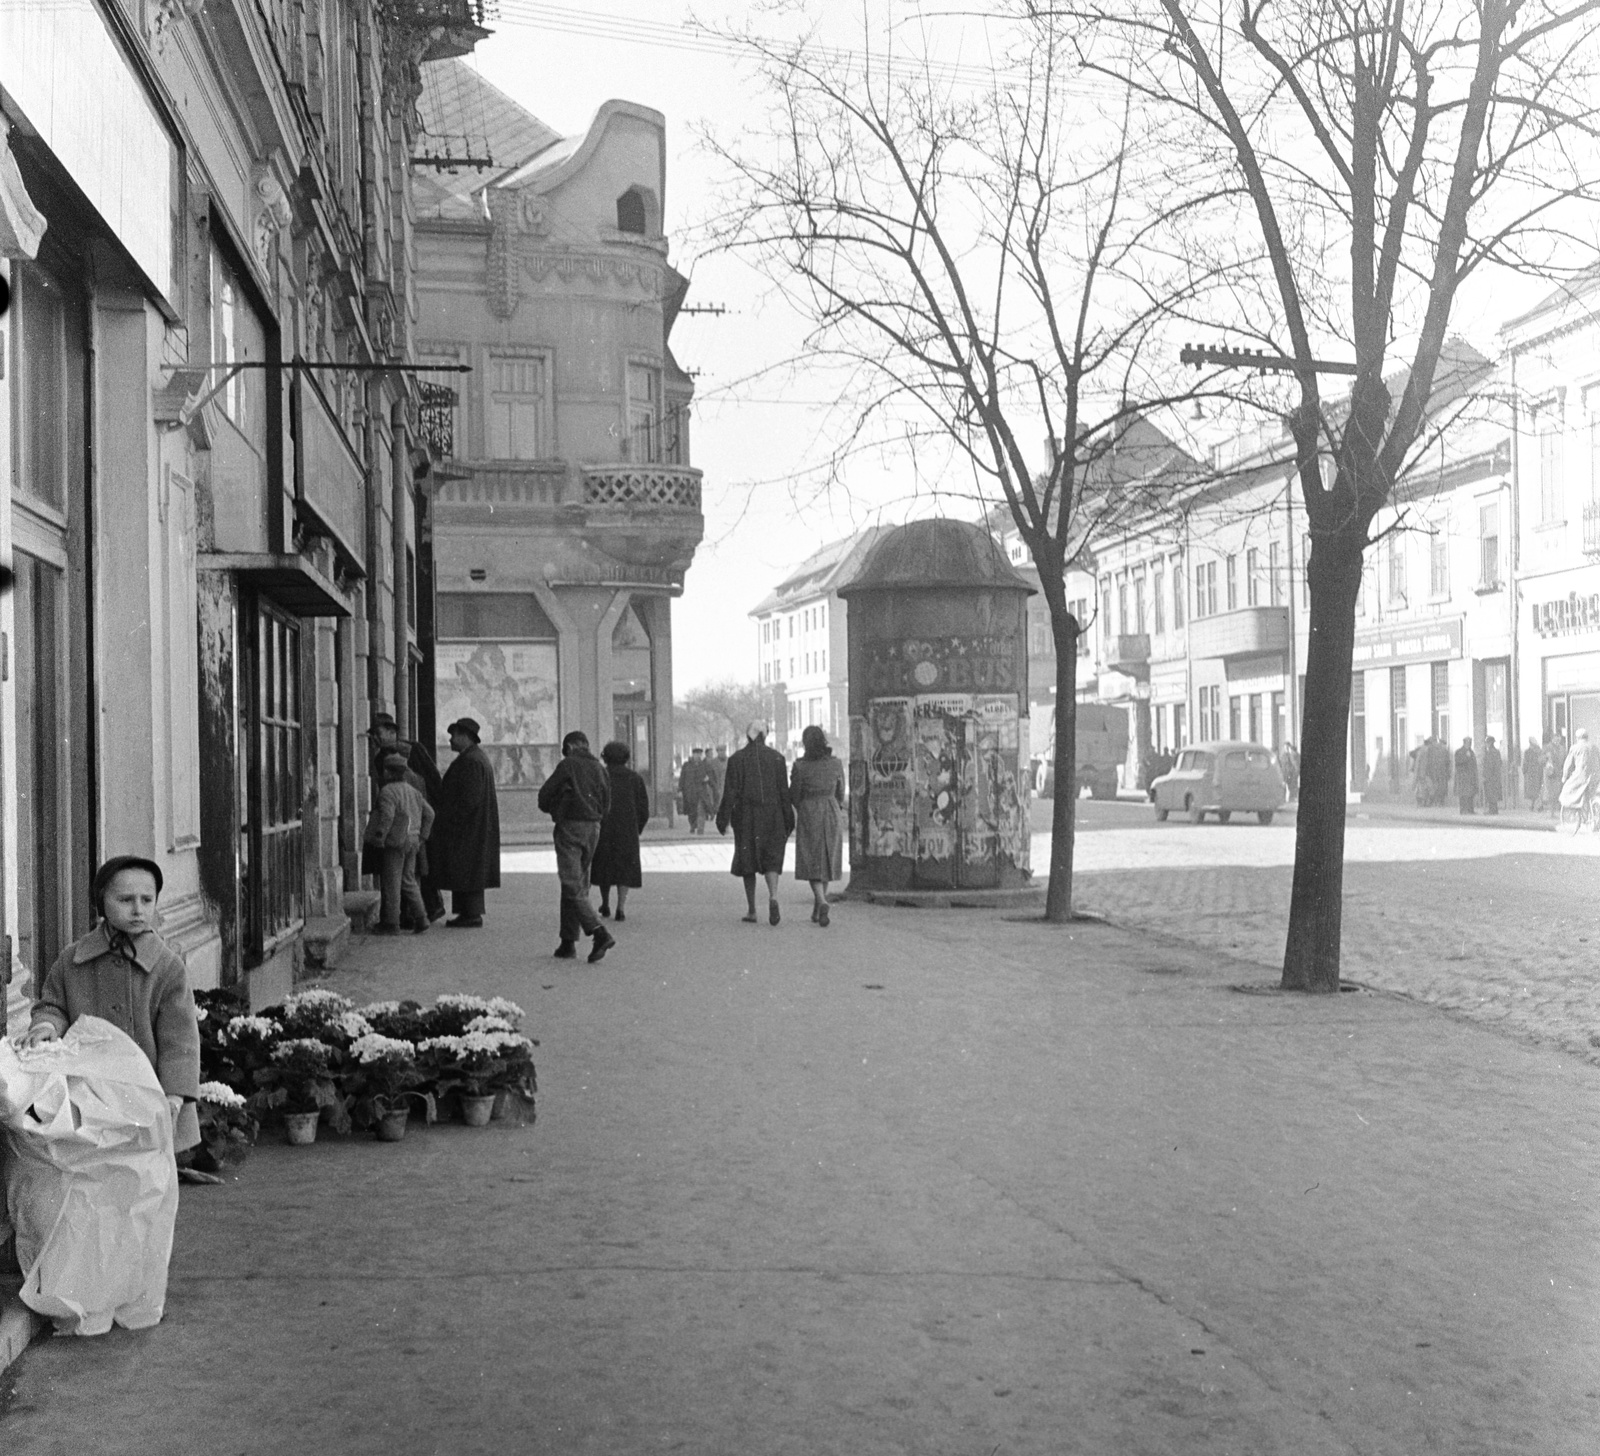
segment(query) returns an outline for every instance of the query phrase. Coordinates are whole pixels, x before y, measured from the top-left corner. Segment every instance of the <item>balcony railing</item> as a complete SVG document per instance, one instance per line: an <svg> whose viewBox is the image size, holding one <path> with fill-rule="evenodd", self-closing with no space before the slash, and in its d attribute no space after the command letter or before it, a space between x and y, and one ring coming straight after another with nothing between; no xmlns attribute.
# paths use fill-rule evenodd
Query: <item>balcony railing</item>
<svg viewBox="0 0 1600 1456"><path fill-rule="evenodd" d="M1288 609L1283 606L1257 606L1194 619L1188 625L1189 650L1194 658L1226 659L1285 651L1289 642Z"/></svg>
<svg viewBox="0 0 1600 1456"><path fill-rule="evenodd" d="M1148 633L1119 634L1111 638L1108 644L1108 668L1115 671L1136 674L1147 668L1150 656L1150 637Z"/></svg>
<svg viewBox="0 0 1600 1456"><path fill-rule="evenodd" d="M621 506L700 511L702 471L684 466L622 463L608 466L586 466L583 470L584 504L594 506Z"/></svg>
<svg viewBox="0 0 1600 1456"><path fill-rule="evenodd" d="M436 488L435 499L441 503L465 505L553 506L562 504L567 480L567 466L561 461L496 462L454 463Z"/></svg>
<svg viewBox="0 0 1600 1456"><path fill-rule="evenodd" d="M1582 517L1583 539L1583 548L1585 555L1593 558L1600 557L1600 500L1584 503Z"/></svg>

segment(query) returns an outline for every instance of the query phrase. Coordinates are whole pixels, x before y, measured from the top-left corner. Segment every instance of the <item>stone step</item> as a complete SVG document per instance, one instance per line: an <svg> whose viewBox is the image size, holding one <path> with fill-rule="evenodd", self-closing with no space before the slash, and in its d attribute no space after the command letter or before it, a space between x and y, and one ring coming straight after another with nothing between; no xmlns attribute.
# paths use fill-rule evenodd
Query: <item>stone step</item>
<svg viewBox="0 0 1600 1456"><path fill-rule="evenodd" d="M352 890L343 895L343 905L352 933L364 936L378 921L381 909L381 893L376 890Z"/></svg>
<svg viewBox="0 0 1600 1456"><path fill-rule="evenodd" d="M303 938L306 962L309 967L328 969L335 967L348 948L352 932L352 918L348 915L317 917L307 921L303 933Z"/></svg>

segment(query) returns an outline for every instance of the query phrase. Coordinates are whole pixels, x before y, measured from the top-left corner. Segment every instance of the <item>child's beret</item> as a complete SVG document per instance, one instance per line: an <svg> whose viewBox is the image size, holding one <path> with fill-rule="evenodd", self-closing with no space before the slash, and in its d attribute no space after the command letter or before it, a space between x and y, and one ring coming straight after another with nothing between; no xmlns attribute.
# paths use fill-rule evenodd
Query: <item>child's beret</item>
<svg viewBox="0 0 1600 1456"><path fill-rule="evenodd" d="M101 865L94 876L91 888L91 902L97 912L101 911L104 893L117 874L126 869L141 869L151 874L155 881L158 897L164 886L164 878L160 867L152 860L137 856L123 855L113 857Z"/></svg>

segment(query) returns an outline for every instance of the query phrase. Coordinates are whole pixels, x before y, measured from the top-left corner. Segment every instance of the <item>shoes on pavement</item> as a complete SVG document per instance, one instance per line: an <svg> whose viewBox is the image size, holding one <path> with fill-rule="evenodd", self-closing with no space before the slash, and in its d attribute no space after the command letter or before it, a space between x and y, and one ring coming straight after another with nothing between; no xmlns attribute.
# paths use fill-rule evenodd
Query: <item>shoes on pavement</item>
<svg viewBox="0 0 1600 1456"><path fill-rule="evenodd" d="M419 922L415 922L411 928L414 935L420 935L426 933L430 929L428 920L424 920Z"/></svg>
<svg viewBox="0 0 1600 1456"><path fill-rule="evenodd" d="M602 918L610 918L612 912L609 905L605 903L601 903L598 908L598 912Z"/></svg>
<svg viewBox="0 0 1600 1456"><path fill-rule="evenodd" d="M447 912L442 906L429 912L427 917L430 924L444 918Z"/></svg>
<svg viewBox="0 0 1600 1456"><path fill-rule="evenodd" d="M615 913L615 920L619 923L625 922L626 918L624 911L620 906Z"/></svg>
<svg viewBox="0 0 1600 1456"><path fill-rule="evenodd" d="M553 954L554 958L561 959L575 959L577 954L575 943L569 940L561 940Z"/></svg>
<svg viewBox="0 0 1600 1456"><path fill-rule="evenodd" d="M812 923L817 923L819 919L819 906L814 903L810 917Z"/></svg>
<svg viewBox="0 0 1600 1456"><path fill-rule="evenodd" d="M385 923L380 923L372 928L371 934L382 935L396 935L400 934L400 927L397 925L393 925Z"/></svg>
<svg viewBox="0 0 1600 1456"><path fill-rule="evenodd" d="M769 902L769 924L776 927L780 922L781 918L779 904L775 899Z"/></svg>
<svg viewBox="0 0 1600 1456"><path fill-rule="evenodd" d="M757 923L758 919L756 912L752 909L742 917L742 923Z"/></svg>
<svg viewBox="0 0 1600 1456"><path fill-rule="evenodd" d="M595 964L603 960L607 952L616 945L616 938L602 927L597 930L594 936L593 945L587 959L588 963Z"/></svg>
<svg viewBox="0 0 1600 1456"><path fill-rule="evenodd" d="M446 921L447 928L481 928L484 923L482 917L472 917L456 916Z"/></svg>
<svg viewBox="0 0 1600 1456"><path fill-rule="evenodd" d="M824 902L819 908L817 918L817 923L824 928L828 927L829 923L829 906Z"/></svg>

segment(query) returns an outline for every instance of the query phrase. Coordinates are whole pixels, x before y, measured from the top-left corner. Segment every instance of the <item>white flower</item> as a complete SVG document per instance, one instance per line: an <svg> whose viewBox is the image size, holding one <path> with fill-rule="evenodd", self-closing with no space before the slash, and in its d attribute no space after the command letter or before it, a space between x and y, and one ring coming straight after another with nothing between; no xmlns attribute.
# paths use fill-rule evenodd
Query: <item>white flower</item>
<svg viewBox="0 0 1600 1456"><path fill-rule="evenodd" d="M466 1027L466 1033L512 1032L514 1028L511 1022L497 1015L486 1014L478 1017L469 1022Z"/></svg>
<svg viewBox="0 0 1600 1456"><path fill-rule="evenodd" d="M283 1041L272 1049L273 1060L285 1061L300 1051L307 1050L319 1057L325 1058L327 1049L323 1042L310 1038L300 1038Z"/></svg>
<svg viewBox="0 0 1600 1456"><path fill-rule="evenodd" d="M204 1023L208 1018L208 1013L205 1007L196 1006L196 1017L197 1023Z"/></svg>
<svg viewBox="0 0 1600 1456"><path fill-rule="evenodd" d="M373 1002L358 1009L358 1014L370 1021L382 1016L392 1015L400 1011L400 1002L395 1000Z"/></svg>
<svg viewBox="0 0 1600 1456"><path fill-rule="evenodd" d="M453 1055L458 1055L462 1047L462 1038L451 1036L439 1036L426 1039L416 1045L418 1052L439 1050L449 1052Z"/></svg>
<svg viewBox="0 0 1600 1456"><path fill-rule="evenodd" d="M489 1010L489 1003L481 997L457 993L445 993L436 998L437 1007L483 1013Z"/></svg>
<svg viewBox="0 0 1600 1456"><path fill-rule="evenodd" d="M414 1056L414 1046L406 1041L370 1033L353 1041L350 1051L364 1064L386 1059L412 1060Z"/></svg>
<svg viewBox="0 0 1600 1456"><path fill-rule="evenodd" d="M289 996L284 1003L285 1010L290 1013L302 1010L313 1010L322 1011L332 1016L355 1009L353 1001L326 988L314 988Z"/></svg>
<svg viewBox="0 0 1600 1456"><path fill-rule="evenodd" d="M511 1024L513 1028L521 1023L525 1016L523 1008L506 998L494 997L488 1001L486 1009L489 1015L503 1019Z"/></svg>
<svg viewBox="0 0 1600 1456"><path fill-rule="evenodd" d="M353 1011L347 1011L342 1013L330 1023L352 1039L358 1039L371 1033L372 1028L368 1020L362 1015Z"/></svg>
<svg viewBox="0 0 1600 1456"><path fill-rule="evenodd" d="M213 1081L200 1084L198 1091L199 1100L214 1106L226 1108L243 1108L246 1104L246 1099L225 1084Z"/></svg>
<svg viewBox="0 0 1600 1456"><path fill-rule="evenodd" d="M228 1022L227 1033L230 1037L236 1037L245 1032L251 1033L263 1039L279 1035L282 1029L278 1022L270 1018L255 1016L235 1016Z"/></svg>

